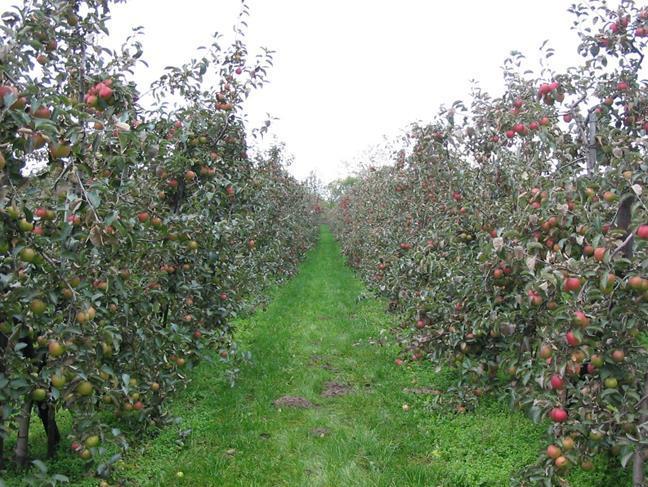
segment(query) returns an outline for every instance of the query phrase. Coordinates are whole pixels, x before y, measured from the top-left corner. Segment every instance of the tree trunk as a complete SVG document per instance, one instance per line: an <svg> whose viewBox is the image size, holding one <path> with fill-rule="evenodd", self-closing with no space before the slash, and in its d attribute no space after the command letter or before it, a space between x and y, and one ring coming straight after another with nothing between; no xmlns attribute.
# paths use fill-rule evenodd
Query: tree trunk
<svg viewBox="0 0 648 487"><path fill-rule="evenodd" d="M32 406L32 401L31 397L27 397L22 409L21 415L18 419L18 434L15 449L16 462L19 468L23 468L27 465L29 450L29 431Z"/></svg>
<svg viewBox="0 0 648 487"><path fill-rule="evenodd" d="M648 404L644 404L645 401L640 401L639 406L640 416L638 432L639 442L638 442L634 456L633 467L633 487L645 487L644 459L644 454L642 444L641 444L644 437L642 425L645 425L648 420ZM645 378L643 393L643 398L648 394L648 373Z"/></svg>
<svg viewBox="0 0 648 487"><path fill-rule="evenodd" d="M54 457L56 453L57 447L60 441L60 433L57 426L55 416L55 405L45 401L44 401L36 404L38 414L40 418L47 436L47 457L50 458Z"/></svg>

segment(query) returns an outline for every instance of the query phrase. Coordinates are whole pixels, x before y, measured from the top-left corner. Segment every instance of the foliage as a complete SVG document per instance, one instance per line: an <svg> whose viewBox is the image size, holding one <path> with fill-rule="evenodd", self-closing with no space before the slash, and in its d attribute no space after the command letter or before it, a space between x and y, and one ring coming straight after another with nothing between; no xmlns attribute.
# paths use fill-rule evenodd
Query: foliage
<svg viewBox="0 0 648 487"><path fill-rule="evenodd" d="M590 458L600 452L611 452L623 466L635 463L635 480L643 477L643 451L647 445L648 356L645 338L648 309L647 210L644 193L648 179L645 142L648 129L648 91L639 78L646 43L648 10L640 10L631 2L624 2L614 11L604 2L594 0L572 6L584 64L557 74L544 65L554 51L543 45L542 71L537 75L524 67L521 53L513 53L504 63L505 95L496 99L476 87L470 103L455 102L428 125L414 125L392 167L369 168L341 199L334 213L335 229L349 261L375 289L390 298L390 307L404 314L401 337L406 359L453 365L460 372L453 394L458 411L470 407L483 393L494 390L538 420L552 416L551 442L559 446L524 474L530 481L558 482L570 465L591 466Z"/></svg>
<svg viewBox="0 0 648 487"><path fill-rule="evenodd" d="M137 102L141 96L131 78L143 51L135 36L117 53L104 48L98 40L106 33L110 1L37 0L6 12L2 17L0 65L0 227L0 391L2 440L16 434L15 461L19 467L28 463L28 430L33 402L48 429L49 455L53 454L59 440L54 417L57 410L68 409L73 415L73 450L105 477L120 455L107 457L109 441L127 449L124 434L106 424L102 411L123 418L135 431L167 421L162 401L187 383L187 370L212 350L228 363L237 358L229 320L257 301L268 284L294 272L298 261L316 237L316 197L283 170L280 152L249 158L241 105L251 91L264 85L271 55L248 56L242 27L237 28L238 37L229 47L222 47L218 35L199 57L180 67L169 67L152 89L154 105L146 109ZM243 5L241 26L248 9Z"/></svg>

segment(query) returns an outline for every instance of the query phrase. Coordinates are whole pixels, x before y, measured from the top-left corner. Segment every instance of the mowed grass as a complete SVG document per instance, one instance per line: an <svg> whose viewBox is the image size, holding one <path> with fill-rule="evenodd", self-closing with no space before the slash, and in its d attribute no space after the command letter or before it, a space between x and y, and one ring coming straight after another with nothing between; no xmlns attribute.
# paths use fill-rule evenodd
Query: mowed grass
<svg viewBox="0 0 648 487"><path fill-rule="evenodd" d="M537 425L492 399L485 399L476 411L463 414L447 411L430 412L428 396L406 392L412 388L446 388L450 382L450 373L437 374L429 363L397 367L393 362L399 351L389 331L395 324L380 300L360 299L366 291L345 263L328 229L323 226L320 244L310 252L298 275L276 291L268 308L238 322L238 339L243 349L251 351L252 359L243 366L234 388L224 380L222 365L205 363L193 371L193 383L170 403L171 412L182 420L162 430L154 439L134 441L134 448L119 465L117 477L127 479L128 485L169 486L509 486L511 476L526 465L535 462L545 445L546 424ZM570 485L609 485L610 480L603 471L585 476L575 471ZM278 408L272 402L283 396L298 396L309 400L314 406L306 409ZM324 398L321 393L330 381L349 386L348 394ZM97 485L98 481L80 478L76 463L69 465L74 485ZM66 466L64 457L53 464L53 468Z"/></svg>
<svg viewBox="0 0 648 487"><path fill-rule="evenodd" d="M268 308L239 323L243 348L252 352L252 362L244 367L233 389L222 380L220 371L207 364L197 369L191 387L174 402L173 412L184 418L179 426L165 429L159 437L142 447L142 453L127 458L121 474L140 485L176 485L273 486L508 485L511 474L536 459L542 444L543 428L533 424L520 414L512 414L500 405L487 402L473 414L431 414L426 407L427 397L405 393L404 389L418 387L444 387L444 376L436 376L429 365L398 367L392 362L399 351L388 333L394 322L384 311L384 303L371 299L357 299L365 292L362 285L345 263L329 231L324 227L319 245L311 252L297 276L278 290ZM272 401L286 395L304 397L315 405L308 409L276 408ZM327 398L320 395L329 380L352 387L348 395ZM179 431L192 429L186 447L176 446ZM410 411L403 411L403 403L410 406Z"/></svg>

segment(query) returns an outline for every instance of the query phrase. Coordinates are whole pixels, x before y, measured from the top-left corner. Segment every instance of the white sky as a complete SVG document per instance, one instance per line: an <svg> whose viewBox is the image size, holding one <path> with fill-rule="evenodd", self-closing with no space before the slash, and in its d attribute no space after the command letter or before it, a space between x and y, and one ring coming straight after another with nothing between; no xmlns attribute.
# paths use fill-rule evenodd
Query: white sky
<svg viewBox="0 0 648 487"><path fill-rule="evenodd" d="M350 172L344 163L356 160L365 150L417 120L430 120L441 104L467 98L471 79L477 79L485 90L499 96L502 89L501 67L503 60L512 49L522 51L531 60L537 59L537 48L546 38L557 51L551 64L557 68L578 63L576 34L570 30L573 18L566 11L571 2L564 0L498 0L494 1L470 0L435 1L430 0L249 0L252 15L248 20L250 53L254 53L259 45L276 51L269 85L252 95L246 104L251 126L259 126L267 112L278 118L271 130L296 158L289 171L303 179L312 169L324 183ZM144 57L151 68L142 68L137 77L143 88L160 74L164 66L181 64L195 53L195 46L208 44L214 30L230 37L239 11L239 0L130 0L125 4L114 6L111 33L115 44L121 42L135 25L145 26ZM0 0L1 12L19 0Z"/></svg>

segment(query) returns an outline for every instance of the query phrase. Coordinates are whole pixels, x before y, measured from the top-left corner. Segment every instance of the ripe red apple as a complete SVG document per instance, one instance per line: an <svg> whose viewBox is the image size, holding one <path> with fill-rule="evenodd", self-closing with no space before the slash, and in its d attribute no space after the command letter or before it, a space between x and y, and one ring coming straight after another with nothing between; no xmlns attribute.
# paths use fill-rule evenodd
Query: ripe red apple
<svg viewBox="0 0 648 487"><path fill-rule="evenodd" d="M648 239L648 224L643 224L638 227L638 228L636 232L637 237L641 239Z"/></svg>
<svg viewBox="0 0 648 487"><path fill-rule="evenodd" d="M591 256L594 255L595 250L591 245L587 245L583 247L583 254L587 256Z"/></svg>
<svg viewBox="0 0 648 487"><path fill-rule="evenodd" d="M568 123L571 122L572 118L573 118L571 114L569 113L565 113L563 116L563 117L564 122Z"/></svg>
<svg viewBox="0 0 648 487"><path fill-rule="evenodd" d="M514 137L515 135L515 131L513 130L509 130L505 132L506 137L510 139Z"/></svg>
<svg viewBox="0 0 648 487"><path fill-rule="evenodd" d="M570 277L566 279L565 279L563 287L564 290L570 292L574 292L580 290L581 286L580 278L576 277Z"/></svg>
<svg viewBox="0 0 648 487"><path fill-rule="evenodd" d="M563 388L565 383L563 377L557 374L552 375L552 376L550 380L551 388L555 390L561 389Z"/></svg>
<svg viewBox="0 0 648 487"><path fill-rule="evenodd" d="M571 330L566 333L565 337L567 342L570 346L576 346L580 345L581 341L579 337L572 331Z"/></svg>
<svg viewBox="0 0 648 487"><path fill-rule="evenodd" d="M138 213L137 217L140 222L143 223L149 220L149 213L144 211L139 213Z"/></svg>
<svg viewBox="0 0 648 487"><path fill-rule="evenodd" d="M594 259L599 262L603 262L607 249L603 247L599 247L594 250L593 255L594 255Z"/></svg>
<svg viewBox="0 0 648 487"><path fill-rule="evenodd" d="M550 411L550 419L551 419L555 422L565 422L568 418L568 414L566 410L562 408L558 407L554 408Z"/></svg>
<svg viewBox="0 0 648 487"><path fill-rule="evenodd" d="M626 91L629 87L628 83L624 81L621 81L617 83L617 89L620 91ZM615 25L617 24L612 24Z"/></svg>
<svg viewBox="0 0 648 487"><path fill-rule="evenodd" d="M613 351L612 356L612 360L617 363L622 363L625 359L625 354L623 350L618 349Z"/></svg>

